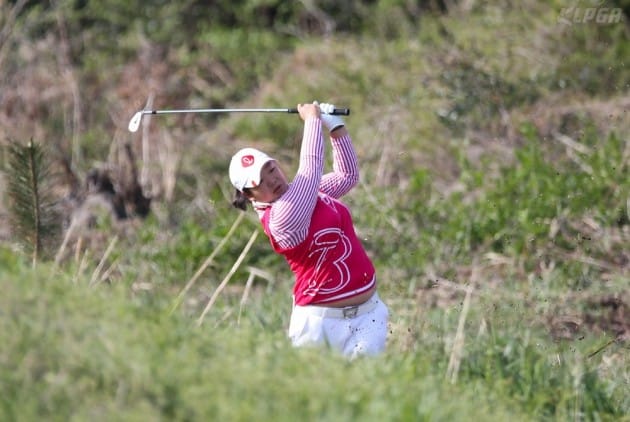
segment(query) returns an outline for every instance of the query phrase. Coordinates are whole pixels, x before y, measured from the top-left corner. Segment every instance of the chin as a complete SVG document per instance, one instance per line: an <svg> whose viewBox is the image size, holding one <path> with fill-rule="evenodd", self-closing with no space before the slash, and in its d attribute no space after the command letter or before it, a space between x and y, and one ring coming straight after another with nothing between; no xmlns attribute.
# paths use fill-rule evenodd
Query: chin
<svg viewBox="0 0 630 422"><path fill-rule="evenodd" d="M274 201L278 199L287 192L288 188L288 186L283 186L283 187L279 189L277 194L274 193Z"/></svg>

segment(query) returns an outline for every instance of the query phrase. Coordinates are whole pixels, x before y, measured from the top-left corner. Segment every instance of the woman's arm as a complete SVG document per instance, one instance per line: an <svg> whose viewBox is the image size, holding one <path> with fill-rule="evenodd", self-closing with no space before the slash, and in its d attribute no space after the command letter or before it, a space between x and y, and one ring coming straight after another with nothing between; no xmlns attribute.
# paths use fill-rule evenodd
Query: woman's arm
<svg viewBox="0 0 630 422"><path fill-rule="evenodd" d="M331 140L333 159L333 171L323 175L319 189L330 196L335 198L339 198L349 192L358 183L359 177L358 161L356 153L352 144L351 138L345 126L331 132Z"/></svg>
<svg viewBox="0 0 630 422"><path fill-rule="evenodd" d="M279 198L272 206L269 219L269 230L274 239L281 247L286 248L296 246L305 239L316 202L323 171L324 146L321 123L318 113L305 112L304 129L300 155L300 161L298 170L286 193Z"/></svg>

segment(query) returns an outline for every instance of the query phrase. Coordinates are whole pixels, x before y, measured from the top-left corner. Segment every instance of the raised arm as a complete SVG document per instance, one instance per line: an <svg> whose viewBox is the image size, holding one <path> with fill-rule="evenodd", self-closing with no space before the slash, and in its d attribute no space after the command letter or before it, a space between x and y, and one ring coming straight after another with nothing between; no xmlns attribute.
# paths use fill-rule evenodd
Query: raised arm
<svg viewBox="0 0 630 422"><path fill-rule="evenodd" d="M275 202L271 209L269 219L269 229L272 236L279 246L286 248L295 246L303 241L308 233L308 229L316 202L323 171L324 142L323 141L321 121L319 117L319 108L311 104L297 106L301 116L304 120L304 129L298 170L286 193Z"/></svg>
<svg viewBox="0 0 630 422"><path fill-rule="evenodd" d="M333 171L323 175L319 189L323 192L335 198L339 198L349 192L358 183L359 179L358 159L352 143L351 137L344 125L330 133L332 149L333 161Z"/></svg>

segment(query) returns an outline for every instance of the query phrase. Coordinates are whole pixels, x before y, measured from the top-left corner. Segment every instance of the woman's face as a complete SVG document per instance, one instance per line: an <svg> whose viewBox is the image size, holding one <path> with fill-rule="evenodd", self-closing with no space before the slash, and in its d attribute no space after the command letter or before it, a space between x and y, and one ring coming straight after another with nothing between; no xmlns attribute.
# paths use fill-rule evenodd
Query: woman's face
<svg viewBox="0 0 630 422"><path fill-rule="evenodd" d="M256 187L249 189L250 199L260 202L270 203L275 201L287 191L288 187L288 182L285 175L274 159L265 163L261 170L261 175L260 184Z"/></svg>

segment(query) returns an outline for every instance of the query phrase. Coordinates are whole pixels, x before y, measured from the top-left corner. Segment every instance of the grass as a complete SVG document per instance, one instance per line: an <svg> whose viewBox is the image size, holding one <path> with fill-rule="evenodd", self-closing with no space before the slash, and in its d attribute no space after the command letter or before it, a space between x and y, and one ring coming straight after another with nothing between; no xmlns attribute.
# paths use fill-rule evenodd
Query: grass
<svg viewBox="0 0 630 422"><path fill-rule="evenodd" d="M415 320L407 298L391 299L392 325L389 350L384 356L350 363L338 356L314 350L291 349L284 335L289 304L284 289L274 289L265 296L258 295L247 305L239 326L234 312L224 319L225 312L237 306L238 295L228 293L199 328L183 312L169 316L165 304L147 305L140 293L130 294L129 286L118 284L88 288L86 277L75 284L70 277L43 265L36 269L3 256L3 263L12 265L11 275L19 277L20 283L10 282L5 271L0 278L5 288L0 302L2 331L0 412L6 420L114 420L196 420L210 416L223 420L289 420L298 415L308 420L357 420L462 420L474 417L488 420L571 419L578 416L587 419L620 420L628 406L623 377L600 379L601 360L584 358L599 340L591 338L569 344L552 342L532 317L536 311L487 288L474 295L466 328L464 355L455 384L445 375L461 305L455 304L444 312L418 308Z"/></svg>
<svg viewBox="0 0 630 422"><path fill-rule="evenodd" d="M462 181L484 194L466 202L456 195L441 201L407 201L407 207L377 199L390 213L367 213L375 220L358 219L371 245L393 227L409 227L414 215L420 216L423 232L400 231L398 241L419 242L417 249L380 241L386 248L371 252L377 257L382 294L392 311L389 347L385 356L351 363L327 352L291 349L284 333L288 322L290 281L286 272L279 272L273 285L257 284L241 318L237 318L246 270L236 269L236 278L214 304L199 327L194 322L221 281L244 244L248 232L258 224L246 218L187 296L177 313L170 310L179 290L227 234L228 226L203 227L190 221L172 234L160 232L158 219L149 219L134 238L123 240L108 260L97 259L112 242L93 252L94 262L81 271L77 261L62 269L44 263L32 268L11 250L3 249L0 279L5 291L0 301L2 354L2 415L11 420L52 419L196 420L210 415L223 420L290 420L298 414L309 420L452 420L555 419L620 420L629 412L627 357L620 343L590 358L591 353L611 338L611 332L586 330L568 337L554 333L564 314L575 319L595 312L579 294L583 290L591 297L623 293L628 280L620 274L602 284L599 272L588 265L560 259L555 266L547 261L563 251L579 251L605 260L621 239L594 239L587 250L572 235L562 234L549 245L549 222L555 218L575 219L587 213L609 228L618 223L618 206L628 194L624 187L623 143L612 134L584 162L592 174L577 171L573 161L551 162L543 156L537 139L530 134L514 165L504 167L498 180L481 178L476 167L465 163ZM271 261L263 239L247 255L245 265L274 269L279 263ZM90 285L96 266L115 268L104 284ZM411 189L436 196L425 175L419 174ZM584 185L588 179L588 195L568 196L574 186ZM469 262L471 256L486 255L481 261ZM423 272L412 265L425 263ZM375 188L371 195L386 195ZM569 279L575 271L580 280ZM446 203L449 213L440 212Z"/></svg>
<svg viewBox="0 0 630 422"><path fill-rule="evenodd" d="M282 258L272 253L252 212L247 214L227 242L222 243L240 214L230 208L225 169L231 152L244 145L257 145L278 157L289 174L294 168L301 134L297 120L264 116L231 116L217 120L153 120L150 140L162 152L172 150L178 158L172 202L155 198L149 219L120 226L110 220L99 223L81 246L72 243L58 265L42 261L34 267L9 241L0 246L0 420L294 420L298 417L307 420L630 420L628 341L616 337L628 317L628 197L628 128L625 118L628 44L622 26L556 25L559 5L530 1L498 8L482 1L471 14L425 17L418 26L389 19L375 23L378 33L301 39L290 53L263 54L296 41L277 42L265 31L249 45L244 32L218 31L199 35L207 44L183 45L151 62L151 46L142 48L148 63L132 62L141 69L160 63L171 77L152 74L152 83L163 84L162 98L172 96L174 106L242 99L245 106L286 106L312 98L352 108L348 122L361 161L362 183L345 199L353 211L357 229L377 267L381 296L391 308L389 348L382 357L348 362L325 351L292 349L285 336L290 310L291 277ZM125 114L103 108L93 112L92 126L82 134L84 157L95 157L113 147L104 140L113 123L103 116ZM132 79L137 70L98 74L104 85L86 88L98 98L102 89L126 82L137 93L144 84ZM85 58L87 76L104 63L127 63L131 58L111 58L97 49ZM215 87L212 78L222 76L236 57L244 68L233 84ZM52 113L52 121L32 119L51 139L62 138L59 115ZM257 276L247 302L241 304L250 268L266 270L268 279ZM239 266L232 268L254 230L259 234ZM126 54L136 50L134 33L122 37ZM198 327L196 322L219 287L224 287ZM259 73L274 72L264 83L255 80ZM210 47L221 49L218 68ZM146 164L159 175L160 160ZM124 102L110 92L108 103ZM237 87L259 85L255 93ZM26 55L14 61L28 66ZM159 176L150 182L163 188Z"/></svg>

